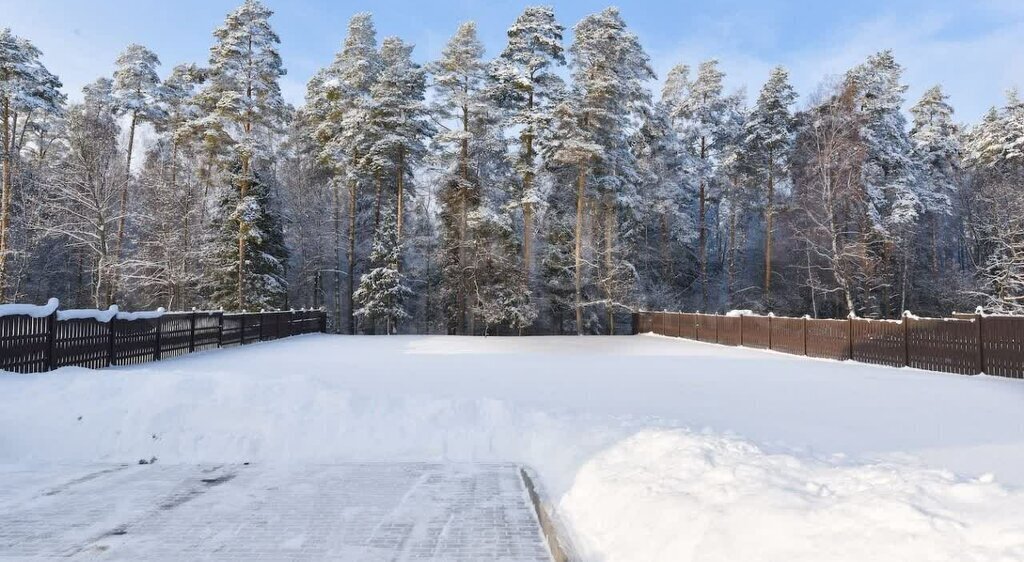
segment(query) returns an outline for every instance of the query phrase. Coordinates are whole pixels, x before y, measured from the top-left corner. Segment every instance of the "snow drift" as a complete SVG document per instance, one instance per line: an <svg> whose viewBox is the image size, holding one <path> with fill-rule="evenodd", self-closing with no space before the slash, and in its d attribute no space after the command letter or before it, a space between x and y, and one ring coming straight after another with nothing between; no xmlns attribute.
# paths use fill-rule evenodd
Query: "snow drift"
<svg viewBox="0 0 1024 562"><path fill-rule="evenodd" d="M970 377L837 363L658 337L604 338L555 338L337 337L314 335L233 349L205 352L162 363L95 371L70 367L47 375L0 376L0 462L24 467L36 463L130 462L156 457L160 463L235 462L276 463L326 463L344 461L498 461L528 464L535 469L577 544L589 560L1024 560L1024 433L1020 416L1024 384L988 376Z"/></svg>

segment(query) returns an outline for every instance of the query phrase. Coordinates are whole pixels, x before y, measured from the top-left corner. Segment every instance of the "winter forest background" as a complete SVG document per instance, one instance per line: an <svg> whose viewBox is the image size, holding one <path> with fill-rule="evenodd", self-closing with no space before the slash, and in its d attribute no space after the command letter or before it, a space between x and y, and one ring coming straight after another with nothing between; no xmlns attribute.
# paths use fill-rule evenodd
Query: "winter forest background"
<svg viewBox="0 0 1024 562"><path fill-rule="evenodd" d="M756 96L725 90L717 61L686 61L671 70L657 95L650 89L656 78L643 47L614 7L586 17L573 26L570 45L551 7L528 7L510 27L503 52L485 53L472 21L459 27L436 62L414 63L413 46L396 37L378 38L370 13L353 15L338 55L309 82L305 105L293 107L283 101L278 79L285 74L269 10L256 0L247 0L215 30L208 62L163 69L156 52L130 44L116 60L116 72L86 86L81 103L68 103L59 78L43 66L31 39L0 31L3 188L0 204L0 288L4 302L43 302L52 295L73 307L266 309L325 306L339 332L508 333L608 333L633 310L723 311L736 308L790 315L896 317L904 310L938 316L982 306L992 311L1024 313L1024 102L1013 91L979 123L959 124L940 85L929 90L906 111L901 67L890 52L882 50L840 76L826 77L811 102L799 106L785 68L773 69ZM156 133L141 157L134 148L143 127Z"/></svg>

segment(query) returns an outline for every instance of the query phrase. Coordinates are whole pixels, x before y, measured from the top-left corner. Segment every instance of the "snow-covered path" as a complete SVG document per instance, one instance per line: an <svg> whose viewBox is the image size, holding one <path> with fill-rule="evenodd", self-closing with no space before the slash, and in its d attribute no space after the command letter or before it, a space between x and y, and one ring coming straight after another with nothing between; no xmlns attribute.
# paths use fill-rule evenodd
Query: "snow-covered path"
<svg viewBox="0 0 1024 562"><path fill-rule="evenodd" d="M301 561L348 560L366 561L427 560L551 562L549 555L517 466L407 463L362 463L335 465L272 466L262 465L130 465L33 468L0 472L0 560L72 559L77 560L171 561L208 559L222 561L281 560Z"/></svg>
<svg viewBox="0 0 1024 562"><path fill-rule="evenodd" d="M158 457L158 463L250 462L267 465L377 461L517 462L534 466L585 558L596 560L1024 560L1024 383L991 377L970 377L824 361L653 336L574 338L337 337L316 335L190 356L163 363L97 372L71 368L42 376L0 376L0 463L118 463Z"/></svg>

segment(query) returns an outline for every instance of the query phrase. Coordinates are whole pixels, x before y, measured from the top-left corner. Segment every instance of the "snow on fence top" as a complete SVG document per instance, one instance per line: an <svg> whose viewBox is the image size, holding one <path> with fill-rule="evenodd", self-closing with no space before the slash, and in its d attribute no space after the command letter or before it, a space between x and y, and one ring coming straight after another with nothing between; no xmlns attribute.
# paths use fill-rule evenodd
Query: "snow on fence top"
<svg viewBox="0 0 1024 562"><path fill-rule="evenodd" d="M111 305L107 310L91 309L78 309L62 310L57 312L57 319L63 321L81 319L93 319L104 323L108 322L118 314L119 310L117 305Z"/></svg>
<svg viewBox="0 0 1024 562"><path fill-rule="evenodd" d="M0 317L6 316L25 315L35 318L41 318L51 315L59 307L59 300L55 298L50 298L46 305L18 304L16 303L0 305Z"/></svg>

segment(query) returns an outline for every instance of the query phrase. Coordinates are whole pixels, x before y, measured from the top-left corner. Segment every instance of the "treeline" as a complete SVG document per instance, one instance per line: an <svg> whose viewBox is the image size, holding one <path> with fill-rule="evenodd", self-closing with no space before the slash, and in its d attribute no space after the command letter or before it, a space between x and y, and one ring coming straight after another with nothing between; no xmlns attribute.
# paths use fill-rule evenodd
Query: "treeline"
<svg viewBox="0 0 1024 562"><path fill-rule="evenodd" d="M471 22L459 26L438 60L422 65L413 59L413 46L394 36L379 41L370 13L355 14L336 58L310 80L304 106L292 107L282 99L278 81L285 73L268 9L256 0L247 0L217 29L206 65L179 65L162 75L157 54L132 44L117 59L115 73L86 86L81 103L70 103L33 44L5 29L0 35L3 179L0 215L0 288L6 301L43 301L54 295L70 306L260 309L324 305L340 332L522 333L609 333L635 309L721 311L738 308L797 315L893 317L908 309L925 316L983 307L1004 312L1024 312L1024 105L1014 92L973 127L958 124L942 88L933 87L906 114L902 68L886 50L825 84L803 108L784 68L774 68L754 101L723 87L723 72L715 60L672 68L658 97L649 88L657 78L637 37L613 7L586 17L575 25L569 46L551 8L528 7L508 30L506 47L491 59Z"/></svg>

